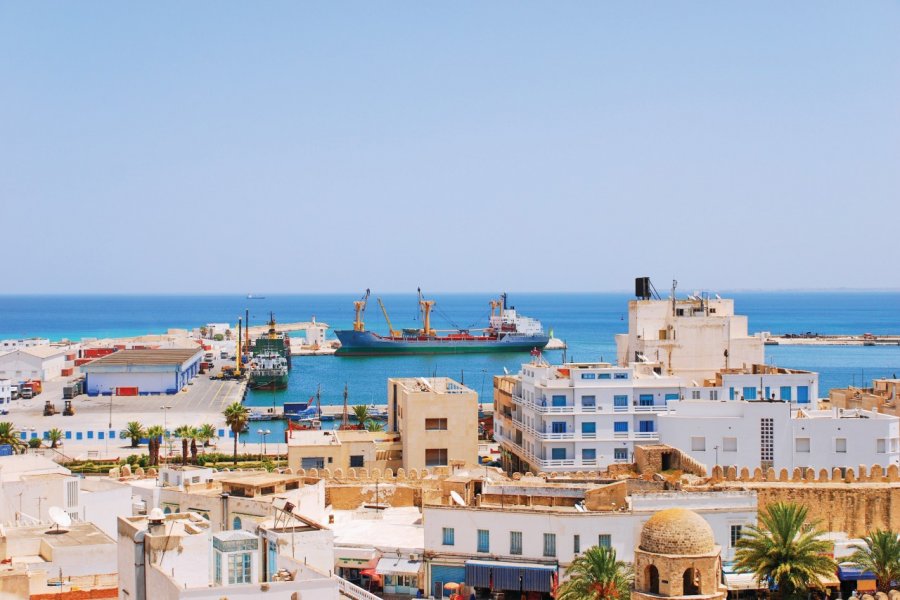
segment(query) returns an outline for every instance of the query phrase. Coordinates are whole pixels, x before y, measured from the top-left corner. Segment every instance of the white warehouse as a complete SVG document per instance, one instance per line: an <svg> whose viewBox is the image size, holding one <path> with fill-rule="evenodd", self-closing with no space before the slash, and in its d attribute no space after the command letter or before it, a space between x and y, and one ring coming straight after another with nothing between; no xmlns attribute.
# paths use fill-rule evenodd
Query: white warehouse
<svg viewBox="0 0 900 600"><path fill-rule="evenodd" d="M81 370L85 375L85 391L90 396L115 394L121 395L172 394L177 392L199 373L199 365L204 352L199 346L195 349L120 350L81 366Z"/></svg>

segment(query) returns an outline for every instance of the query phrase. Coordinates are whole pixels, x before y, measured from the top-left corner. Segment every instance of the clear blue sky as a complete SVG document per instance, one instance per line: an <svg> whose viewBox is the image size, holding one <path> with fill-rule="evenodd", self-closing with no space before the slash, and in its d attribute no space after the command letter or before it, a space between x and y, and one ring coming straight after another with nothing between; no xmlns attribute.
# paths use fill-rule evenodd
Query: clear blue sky
<svg viewBox="0 0 900 600"><path fill-rule="evenodd" d="M628 289L635 275L648 274L665 283L675 276L687 288L777 288L898 287L900 184L900 7L897 2L408 2L4 2L0 3L0 200L2 204L3 292L222 292L413 291L417 285L433 291L563 291Z"/></svg>

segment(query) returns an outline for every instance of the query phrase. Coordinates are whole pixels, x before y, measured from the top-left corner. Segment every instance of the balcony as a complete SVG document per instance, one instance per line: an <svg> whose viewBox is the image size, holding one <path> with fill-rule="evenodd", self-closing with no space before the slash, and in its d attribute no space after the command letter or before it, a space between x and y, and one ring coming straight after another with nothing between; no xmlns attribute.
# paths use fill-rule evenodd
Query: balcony
<svg viewBox="0 0 900 600"><path fill-rule="evenodd" d="M627 405L625 406L614 406L613 411L616 413L627 413L631 412L636 413L657 413L668 412L668 405Z"/></svg>

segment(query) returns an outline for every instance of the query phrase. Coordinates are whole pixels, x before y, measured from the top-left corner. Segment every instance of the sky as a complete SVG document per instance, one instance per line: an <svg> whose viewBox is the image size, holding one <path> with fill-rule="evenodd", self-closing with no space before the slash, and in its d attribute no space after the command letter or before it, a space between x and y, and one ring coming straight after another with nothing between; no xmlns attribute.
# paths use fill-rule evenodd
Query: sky
<svg viewBox="0 0 900 600"><path fill-rule="evenodd" d="M900 5L896 2L301 2L55 2L1 0L0 5L0 217L3 253L1 293L155 293L407 291L600 291L629 289L638 274L713 289L899 288L900 163Z"/></svg>

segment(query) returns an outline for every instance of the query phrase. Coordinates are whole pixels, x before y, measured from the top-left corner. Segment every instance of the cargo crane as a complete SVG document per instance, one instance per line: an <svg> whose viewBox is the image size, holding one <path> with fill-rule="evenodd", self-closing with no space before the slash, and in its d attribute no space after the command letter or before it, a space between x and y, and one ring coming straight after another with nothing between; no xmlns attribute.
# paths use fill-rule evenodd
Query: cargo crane
<svg viewBox="0 0 900 600"><path fill-rule="evenodd" d="M379 304L383 313L389 329L390 336L398 338L402 337L401 332L393 329L392 324L381 298L376 298Z"/></svg>
<svg viewBox="0 0 900 600"><path fill-rule="evenodd" d="M423 326L422 333L423 335L432 337L436 335L436 331L430 328L430 315L436 301L431 300L424 300L420 287L418 290L419 305L423 315Z"/></svg>
<svg viewBox="0 0 900 600"><path fill-rule="evenodd" d="M361 332L365 331L364 323L362 320L370 294L370 290L367 288L362 299L354 302L355 314L355 318L353 326L354 331Z"/></svg>

